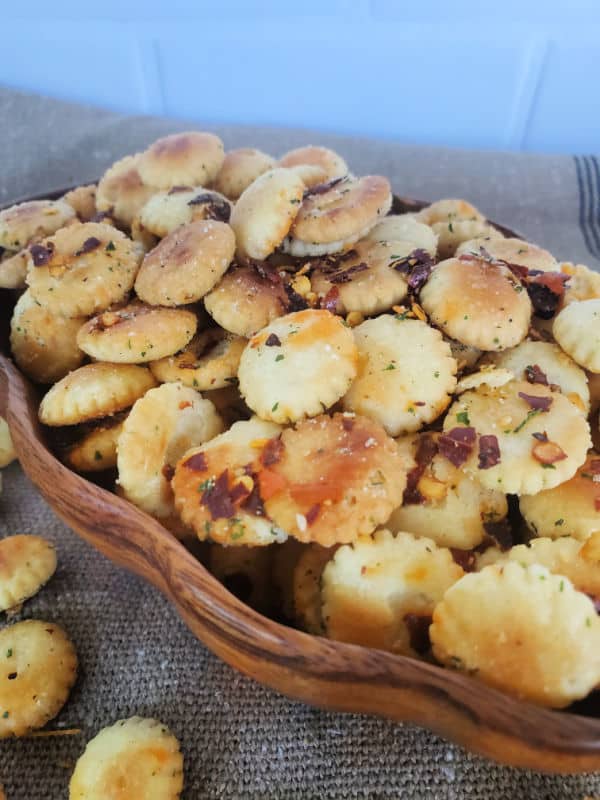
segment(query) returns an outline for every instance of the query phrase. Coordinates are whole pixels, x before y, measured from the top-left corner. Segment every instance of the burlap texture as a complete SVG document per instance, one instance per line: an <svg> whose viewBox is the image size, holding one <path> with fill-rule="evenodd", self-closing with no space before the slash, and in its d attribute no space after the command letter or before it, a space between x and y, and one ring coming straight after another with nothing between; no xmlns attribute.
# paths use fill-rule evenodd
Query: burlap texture
<svg viewBox="0 0 600 800"><path fill-rule="evenodd" d="M74 640L81 662L79 678L68 703L50 728L82 728L79 736L0 742L0 777L9 800L56 800L67 797L70 772L86 741L101 728L119 718L136 714L155 716L166 722L180 739L185 756L186 800L210 798L320 799L367 798L510 800L577 800L600 793L600 776L553 777L494 765L413 726L395 724L368 717L327 713L288 700L231 671L197 642L158 592L110 563L59 522L16 465L4 471L4 491L0 499L0 537L21 531L46 536L59 550L59 570L47 587L24 607L21 618L41 618L62 624ZM492 217L514 227L562 257L595 264L579 225L580 199L575 163L571 158L484 153L401 146L394 143L345 139L300 131L209 126L223 136L227 146L254 145L276 154L301 143L320 142L339 148L357 173L378 172L389 175L397 192L429 199L455 195L471 199ZM113 159L142 147L157 136L189 125L147 118L129 118L0 89L0 117L3 121L0 204L22 196L96 178Z"/></svg>

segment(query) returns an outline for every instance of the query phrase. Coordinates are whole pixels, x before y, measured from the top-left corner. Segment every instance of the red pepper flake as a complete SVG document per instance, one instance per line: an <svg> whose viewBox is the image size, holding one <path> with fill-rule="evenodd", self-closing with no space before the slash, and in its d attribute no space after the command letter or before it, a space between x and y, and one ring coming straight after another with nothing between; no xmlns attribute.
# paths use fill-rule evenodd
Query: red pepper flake
<svg viewBox="0 0 600 800"><path fill-rule="evenodd" d="M240 505L250 494L250 491L243 483L239 482L233 486L229 493L232 503Z"/></svg>
<svg viewBox="0 0 600 800"><path fill-rule="evenodd" d="M308 308L309 306L308 302L297 292L293 288L289 282L284 282L283 287L287 296L287 310L290 312L304 310ZM332 287L332 289L336 287Z"/></svg>
<svg viewBox="0 0 600 800"><path fill-rule="evenodd" d="M531 436L540 442L548 442L548 437L546 432L542 432L533 432Z"/></svg>
<svg viewBox="0 0 600 800"><path fill-rule="evenodd" d="M429 651L431 644L429 634L429 629L432 622L432 615L422 615L411 613L406 613L403 618L408 630L410 645L413 650L420 655L423 655Z"/></svg>
<svg viewBox="0 0 600 800"><path fill-rule="evenodd" d="M327 310L335 314L338 306L339 296L339 289L334 284L329 290L320 302L320 307Z"/></svg>
<svg viewBox="0 0 600 800"><path fill-rule="evenodd" d="M274 333L271 333L268 337L265 342L265 345L270 347L275 346L281 346L281 341L278 336Z"/></svg>
<svg viewBox="0 0 600 800"><path fill-rule="evenodd" d="M450 551L453 559L465 572L473 572L476 568L476 556L474 551L450 547Z"/></svg>
<svg viewBox="0 0 600 800"><path fill-rule="evenodd" d="M34 244L29 248L32 258L34 266L38 267L47 264L51 259L53 255L54 247L52 243L49 241L47 245Z"/></svg>
<svg viewBox="0 0 600 800"><path fill-rule="evenodd" d="M284 451L284 445L280 437L269 439L263 450L260 459L263 466L268 467L274 465L280 461Z"/></svg>
<svg viewBox="0 0 600 800"><path fill-rule="evenodd" d="M539 463L551 465L567 458L566 454L558 444L550 441L535 444L531 452L533 456Z"/></svg>
<svg viewBox="0 0 600 800"><path fill-rule="evenodd" d="M163 475L167 481L171 481L175 473L175 469L169 464L165 464L161 470Z"/></svg>
<svg viewBox="0 0 600 800"><path fill-rule="evenodd" d="M355 424L355 420L353 418L349 417L343 417L342 420L342 425L343 429L347 432L351 432L352 431Z"/></svg>
<svg viewBox="0 0 600 800"><path fill-rule="evenodd" d="M189 401L181 401L178 406L180 410L182 410L188 407L192 407L192 403Z"/></svg>
<svg viewBox="0 0 600 800"><path fill-rule="evenodd" d="M438 446L434 436L430 434L423 434L419 439L415 457L416 466L409 471L407 477L407 484L403 496L403 503L406 505L424 503L425 499L417 488L419 482L427 467L432 461L438 451Z"/></svg>
<svg viewBox="0 0 600 800"><path fill-rule="evenodd" d="M316 195L320 195L325 193L347 179L345 175L320 184L315 185L305 190L303 194L303 199Z"/></svg>
<svg viewBox="0 0 600 800"><path fill-rule="evenodd" d="M212 485L211 485L204 490L200 500L201 504L206 506L210 512L212 519L216 520L220 518L230 518L234 515L235 511L234 505L229 490L229 474L228 469L225 469Z"/></svg>
<svg viewBox="0 0 600 800"><path fill-rule="evenodd" d="M185 461L183 465L188 469L195 471L201 472L205 472L208 468L205 454L202 452L195 454L191 456Z"/></svg>
<svg viewBox="0 0 600 800"><path fill-rule="evenodd" d="M435 260L432 258L430 253L424 249L418 248L413 251L408 255L395 261L391 264L392 268L406 275L409 288L414 292L418 291L428 279L435 264Z"/></svg>
<svg viewBox="0 0 600 800"><path fill-rule="evenodd" d="M79 256L91 252L96 249L101 245L101 241L96 237L90 237L84 241L82 246L79 250L75 252L75 256Z"/></svg>
<svg viewBox="0 0 600 800"><path fill-rule="evenodd" d="M536 315L543 319L551 319L558 309L563 299L565 291L565 284L569 279L568 275L558 272L543 272L530 270L527 282L527 290Z"/></svg>
<svg viewBox="0 0 600 800"><path fill-rule="evenodd" d="M189 191L193 188L191 186L181 185L172 186L168 193L169 196L175 194L183 192Z"/></svg>
<svg viewBox="0 0 600 800"><path fill-rule="evenodd" d="M266 516L266 513L263 502L260 495L258 483L258 476L253 476L254 484L253 488L247 498L242 501L241 506L245 511L256 516L262 517Z"/></svg>
<svg viewBox="0 0 600 800"><path fill-rule="evenodd" d="M426 405L425 401L414 401L413 405L419 407L425 406Z"/></svg>
<svg viewBox="0 0 600 800"><path fill-rule="evenodd" d="M470 427L458 427L452 429L445 434L440 435L438 442L439 453L449 460L455 467L459 467L467 461L473 450L476 439L476 432L474 428Z"/></svg>
<svg viewBox="0 0 600 800"><path fill-rule="evenodd" d="M500 450L498 440L495 435L481 435L479 439L479 460L478 465L479 469L488 469L497 465L501 460Z"/></svg>
<svg viewBox="0 0 600 800"><path fill-rule="evenodd" d="M341 284L350 282L352 279L352 275L368 270L368 266L366 262L362 262L349 267L340 269L337 271L327 275L327 280L334 284Z"/></svg>
<svg viewBox="0 0 600 800"><path fill-rule="evenodd" d="M532 409L540 411L547 412L551 406L553 401L553 397L548 397L531 395L519 391L518 396L526 402Z"/></svg>
<svg viewBox="0 0 600 800"><path fill-rule="evenodd" d="M535 384L548 385L548 381L546 375L537 364L526 366L525 371L525 376L527 381L531 384Z"/></svg>
<svg viewBox="0 0 600 800"><path fill-rule="evenodd" d="M320 504L314 504L308 511L305 515L306 520L309 527L315 522L319 515L321 506Z"/></svg>
<svg viewBox="0 0 600 800"><path fill-rule="evenodd" d="M600 459L592 459L588 467L589 472L593 474L600 474Z"/></svg>

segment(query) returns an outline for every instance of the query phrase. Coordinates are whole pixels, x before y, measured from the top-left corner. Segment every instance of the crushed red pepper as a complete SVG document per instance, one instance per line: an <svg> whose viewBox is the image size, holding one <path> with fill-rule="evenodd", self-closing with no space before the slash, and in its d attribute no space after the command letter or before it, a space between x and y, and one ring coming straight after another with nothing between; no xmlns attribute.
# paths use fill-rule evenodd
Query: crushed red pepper
<svg viewBox="0 0 600 800"><path fill-rule="evenodd" d="M208 468L206 457L204 453L200 452L195 454L191 456L185 461L183 465L188 469L195 471L201 472L205 472Z"/></svg>
<svg viewBox="0 0 600 800"><path fill-rule="evenodd" d="M498 440L495 435L481 435L479 439L479 460L478 465L479 469L488 469L500 463L501 457Z"/></svg>
<svg viewBox="0 0 600 800"><path fill-rule="evenodd" d="M476 439L476 432L474 428L470 427L456 427L444 434L441 434L438 440L439 453L449 460L455 467L459 467L467 461L473 450Z"/></svg>
<svg viewBox="0 0 600 800"><path fill-rule="evenodd" d="M531 395L519 391L518 396L526 402L532 409L545 412L548 411L552 404L554 398L550 397Z"/></svg>

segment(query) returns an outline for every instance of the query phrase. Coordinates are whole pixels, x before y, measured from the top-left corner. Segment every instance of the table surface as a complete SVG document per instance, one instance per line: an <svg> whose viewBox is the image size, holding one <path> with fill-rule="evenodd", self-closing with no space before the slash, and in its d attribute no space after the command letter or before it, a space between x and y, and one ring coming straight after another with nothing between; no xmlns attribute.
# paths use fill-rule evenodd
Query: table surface
<svg viewBox="0 0 600 800"><path fill-rule="evenodd" d="M80 657L80 676L68 702L50 728L80 728L80 735L4 742L0 748L0 783L4 783L8 800L56 800L67 797L70 773L86 742L102 727L134 714L157 717L170 726L183 745L186 780L184 800L211 798L398 798L500 800L577 800L600 794L600 775L557 777L503 767L471 755L416 726L396 724L364 716L327 713L284 698L233 672L196 641L161 595L90 548L57 519L15 463L3 471L4 491L0 498L0 536L30 532L47 537L58 549L59 569L47 587L24 606L20 618L41 618L62 624L73 639ZM600 267L597 209L600 195L594 176L598 166L594 159L474 152L400 146L392 143L320 135L307 131L239 127L211 128L222 135L228 148L252 144L276 155L302 143L324 143L341 151L355 172L388 174L397 193L432 199L453 195L470 199L491 217L519 230L560 257ZM161 119L126 117L0 89L0 118L4 121L0 204L22 196L96 178L115 158L140 149L159 135L190 126Z"/></svg>

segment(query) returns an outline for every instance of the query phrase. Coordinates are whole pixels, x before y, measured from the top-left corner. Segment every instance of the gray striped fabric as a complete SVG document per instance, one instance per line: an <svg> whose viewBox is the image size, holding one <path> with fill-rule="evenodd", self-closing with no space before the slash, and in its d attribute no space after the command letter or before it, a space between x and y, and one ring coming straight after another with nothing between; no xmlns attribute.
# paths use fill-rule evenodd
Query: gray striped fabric
<svg viewBox="0 0 600 800"><path fill-rule="evenodd" d="M424 800L583 800L585 795L600 795L600 776L553 777L502 767L473 756L416 726L395 724L363 716L326 713L286 699L232 672L193 638L166 601L154 589L109 563L58 521L15 464L4 472L4 492L0 497L0 537L23 531L47 536L59 549L59 570L47 587L24 607L21 617L48 619L66 627L80 655L80 676L69 701L50 728L81 728L81 735L0 743L0 783L4 783L8 800L57 800L68 797L69 775L88 738L118 718L138 714L160 717L182 741L186 776L185 800L224 798L284 800L371 798ZM455 195L470 198L491 217L512 226L562 257L599 266L597 160L459 151L402 146L394 143L346 139L300 131L216 127L230 147L251 144L277 154L311 139L340 149L356 172L381 172L390 176L397 192L429 199ZM93 179L116 157L137 150L157 136L187 125L145 118L130 119L107 113L0 90L2 133L0 204L30 193Z"/></svg>

